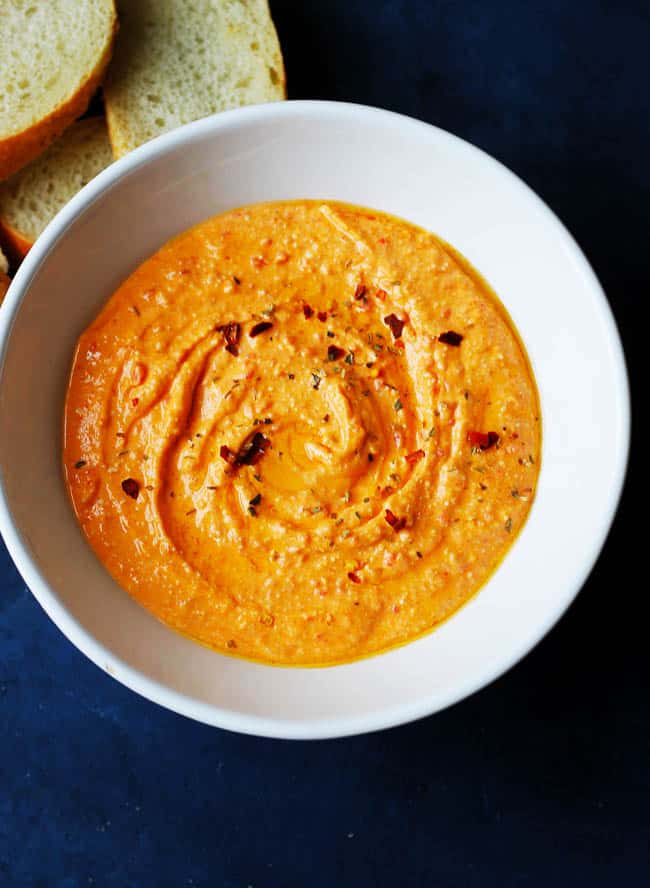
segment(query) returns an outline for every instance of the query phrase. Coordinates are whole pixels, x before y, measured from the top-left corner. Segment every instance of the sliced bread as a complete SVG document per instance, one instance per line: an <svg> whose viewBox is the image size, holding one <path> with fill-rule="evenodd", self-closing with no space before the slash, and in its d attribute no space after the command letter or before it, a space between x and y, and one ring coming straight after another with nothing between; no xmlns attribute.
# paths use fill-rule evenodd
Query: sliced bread
<svg viewBox="0 0 650 888"><path fill-rule="evenodd" d="M116 158L162 133L215 112L243 105L280 100L286 97L284 67L278 39L266 0L117 0L120 30L104 90L110 141Z"/></svg>
<svg viewBox="0 0 650 888"><path fill-rule="evenodd" d="M51 219L86 183L113 161L104 118L93 117L76 122L40 156L0 185L0 233L14 259L22 258Z"/></svg>
<svg viewBox="0 0 650 888"><path fill-rule="evenodd" d="M0 179L6 178L37 156L78 117L83 113L101 81L110 57L116 24L114 0L8 0L0 4Z"/></svg>

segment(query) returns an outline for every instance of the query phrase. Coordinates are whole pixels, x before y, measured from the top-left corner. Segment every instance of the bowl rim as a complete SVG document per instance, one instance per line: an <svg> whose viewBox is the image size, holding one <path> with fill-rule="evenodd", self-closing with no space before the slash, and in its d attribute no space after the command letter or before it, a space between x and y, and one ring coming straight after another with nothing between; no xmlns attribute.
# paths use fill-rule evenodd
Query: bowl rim
<svg viewBox="0 0 650 888"><path fill-rule="evenodd" d="M252 123L308 115L317 119L380 117L390 126L427 133L459 150L478 156L482 162L491 165L532 201L563 240L571 256L588 283L611 342L616 372L614 383L620 403L622 429L609 500L581 571L558 597L546 620L525 638L520 638L501 659L474 679L445 691L426 694L416 702L379 709L371 713L310 721L278 719L231 711L196 699L152 679L119 658L87 631L60 601L32 557L19 527L15 523L6 497L3 473L0 467L0 531L19 573L46 613L69 640L95 664L135 692L168 709L209 725L246 734L285 739L322 739L361 734L399 725L434 714L477 692L505 673L535 647L567 610L587 580L603 548L621 500L629 460L631 413L630 388L622 343L614 316L598 279L575 239L547 204L516 174L483 150L437 126L398 113L359 104L332 101L298 100L248 106L214 114L159 136L116 161L83 187L46 227L19 268L0 309L0 380L4 373L5 356L18 310L42 264L76 219L123 178L145 164L206 135Z"/></svg>

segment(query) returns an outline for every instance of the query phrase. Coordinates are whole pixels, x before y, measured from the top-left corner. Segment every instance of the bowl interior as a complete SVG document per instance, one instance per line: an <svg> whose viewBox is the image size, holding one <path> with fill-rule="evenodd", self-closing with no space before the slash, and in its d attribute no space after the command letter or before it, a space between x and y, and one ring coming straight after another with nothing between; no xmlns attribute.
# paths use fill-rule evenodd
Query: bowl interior
<svg viewBox="0 0 650 888"><path fill-rule="evenodd" d="M224 727L278 736L327 736L378 728L437 710L488 682L528 650L562 613L584 580L604 540L620 492L627 453L628 415L626 380L619 340L603 295L580 251L552 214L518 179L482 152L440 130L383 112L329 103L283 103L221 114L162 137L112 166L71 202L39 241L18 274L0 317L6 347L0 383L0 468L4 492L0 514L4 537L27 583L64 632L101 667L145 695L186 714ZM75 339L122 280L168 238L206 217L232 207L259 201L300 197L338 199L388 211L434 231L458 248L491 283L510 313L527 346L541 393L544 439L539 491L529 521L499 570L480 594L433 634L400 649L350 665L320 669L271 668L228 658L201 648L161 625L116 585L93 555L76 524L64 487L60 463L63 400Z"/></svg>

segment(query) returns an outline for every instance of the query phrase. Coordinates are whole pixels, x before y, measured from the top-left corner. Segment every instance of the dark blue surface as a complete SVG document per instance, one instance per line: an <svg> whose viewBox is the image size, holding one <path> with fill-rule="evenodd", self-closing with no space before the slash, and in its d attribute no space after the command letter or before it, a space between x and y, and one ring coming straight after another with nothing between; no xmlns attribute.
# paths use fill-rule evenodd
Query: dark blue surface
<svg viewBox="0 0 650 888"><path fill-rule="evenodd" d="M527 659L492 686L450 710L411 726L356 739L302 744L241 737L192 723L137 697L98 670L66 641L27 592L4 551L1 556L0 639L0 886L223 886L229 888L364 886L489 886L643 885L650 879L650 742L648 629L641 616L648 582L633 578L646 542L646 512L632 519L640 498L640 450L637 445L622 510L599 564L570 612ZM486 149L524 178L559 214L583 247L607 290L626 345L634 385L647 337L638 315L650 292L650 136L648 3L644 2L418 2L406 0L276 0L272 5L286 57L291 98L331 98L387 107L438 124Z"/></svg>

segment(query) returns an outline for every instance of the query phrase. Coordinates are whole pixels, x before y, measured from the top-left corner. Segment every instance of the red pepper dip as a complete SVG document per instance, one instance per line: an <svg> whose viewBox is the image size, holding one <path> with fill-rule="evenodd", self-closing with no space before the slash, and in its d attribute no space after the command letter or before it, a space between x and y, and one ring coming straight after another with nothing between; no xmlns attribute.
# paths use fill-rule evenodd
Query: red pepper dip
<svg viewBox="0 0 650 888"><path fill-rule="evenodd" d="M169 626L221 652L273 664L322 665L348 661L407 642L433 629L475 594L498 566L529 514L539 471L541 439L537 390L522 343L500 302L466 260L435 236L388 214L331 202L296 201L254 205L214 217L169 242L124 282L78 341L65 406L64 471L76 516L97 555L124 590Z"/></svg>

